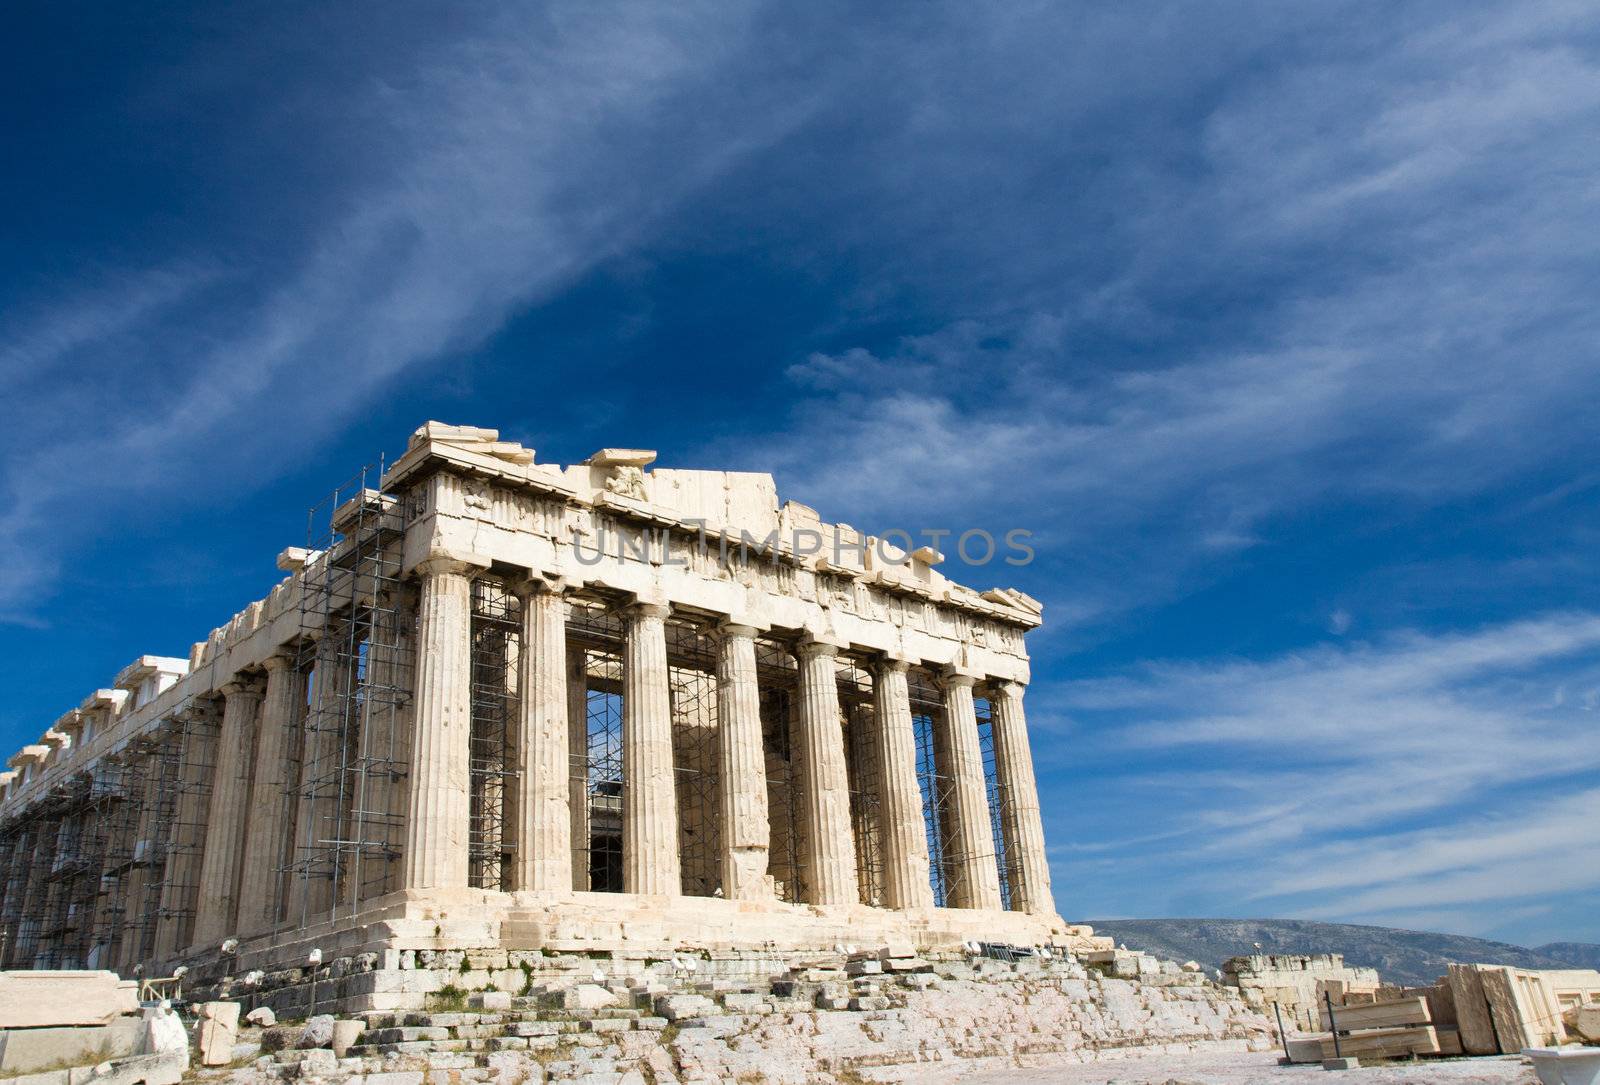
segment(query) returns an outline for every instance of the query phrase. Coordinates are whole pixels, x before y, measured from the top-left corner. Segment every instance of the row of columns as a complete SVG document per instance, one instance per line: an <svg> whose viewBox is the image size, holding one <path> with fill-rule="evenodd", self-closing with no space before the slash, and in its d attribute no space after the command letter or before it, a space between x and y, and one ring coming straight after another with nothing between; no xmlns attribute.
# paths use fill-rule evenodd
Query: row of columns
<svg viewBox="0 0 1600 1085"><path fill-rule="evenodd" d="M473 566L438 557L420 566L419 652L404 886L412 890L467 887L468 781L470 725L470 586ZM519 843L515 889L571 890L578 884L574 826L587 797L571 795L571 713L583 712L582 674L568 666L565 636L566 604L559 584L535 578L519 586L522 616L520 773L515 832ZM640 603L627 610L623 675L623 886L625 892L668 896L680 893L679 841L664 604ZM804 885L809 904L844 905L858 901L855 848L837 678L837 646L815 639L800 644L797 738ZM770 896L767 862L769 825L755 654L756 628L723 624L718 679L723 893L734 900ZM933 906L905 660L882 659L874 677L876 753L881 775L880 817L885 905L902 910ZM998 910L1001 906L973 697L976 677L950 673L944 685L955 864L951 905ZM1020 685L1001 681L989 687L1012 907L1043 916L1054 913Z"/></svg>
<svg viewBox="0 0 1600 1085"><path fill-rule="evenodd" d="M186 848L176 839L167 863L196 867L167 871L160 908L163 917L193 913L192 924L161 919L152 948L158 958L271 929L277 922L283 871L293 857L295 828L314 815L292 799L297 742L319 740L303 731L308 678L287 652L266 659L263 678L239 676L221 687L220 727L204 732L216 749L212 779L177 779L176 821L204 834ZM471 565L437 557L420 565L415 682L402 886L416 891L468 887L471 708ZM560 583L533 577L514 587L521 600L519 775L510 832L517 843L513 888L564 892L586 884L585 858L573 844L587 835L587 796L570 771L575 755L582 764L587 678L580 659L567 658L567 603ZM677 896L681 878L665 605L642 602L627 609L623 675L623 890L639 894ZM859 901L849 775L838 688L838 646L811 638L799 645L795 747L802 883L807 903L845 906ZM770 818L757 669L756 627L724 622L716 668L723 896L740 901L771 897ZM879 778L878 837L883 905L891 909L922 910L934 905L906 659L880 658L875 665L868 741ZM977 909L1002 908L974 704L975 675L946 673L941 740L951 786L947 802L952 858L949 905ZM999 681L988 686L1012 908L1041 915L1054 913L1020 685ZM186 758L185 772L206 772L212 758Z"/></svg>

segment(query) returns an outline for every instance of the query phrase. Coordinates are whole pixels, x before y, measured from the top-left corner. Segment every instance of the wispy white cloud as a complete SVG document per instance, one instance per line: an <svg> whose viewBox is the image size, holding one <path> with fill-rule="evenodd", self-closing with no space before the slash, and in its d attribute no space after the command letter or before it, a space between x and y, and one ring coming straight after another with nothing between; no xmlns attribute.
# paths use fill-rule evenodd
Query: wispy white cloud
<svg viewBox="0 0 1600 1085"><path fill-rule="evenodd" d="M883 524L999 517L1039 529L1057 553L1102 555L1083 576L1029 587L1099 618L1169 596L1241 552L1271 541L1282 518L1318 507L1355 502L1423 509L1482 494L1598 446L1582 405L1600 395L1600 319L1582 283L1597 270L1585 223L1600 217L1591 142L1570 137L1600 124L1600 61L1563 38L1573 10L1466 19L1452 32L1420 19L1373 49L1342 51L1229 84L1198 128L1197 174L1128 188L1117 208L1133 235L1098 290L1051 289L1036 277L1013 280L1009 310L980 294L975 315L877 349L855 346L813 355L787 371L798 399L791 424L745 458L782 464L785 484L805 500ZM1183 311L1239 289L1263 297L1250 325L1173 352L1172 323L1209 317ZM1012 234L996 233L985 256L998 270L1010 266ZM1106 339L1156 344L1148 353L1105 350Z"/></svg>
<svg viewBox="0 0 1600 1085"><path fill-rule="evenodd" d="M1472 917L1479 930L1495 927L1502 902L1549 906L1600 887L1600 849L1587 829L1600 809L1600 792L1591 783L1600 767L1600 740L1579 708L1550 700L1556 684L1589 685L1600 672L1600 616L1563 614L1492 626L1464 634L1398 634L1372 642L1344 642L1256 661L1212 660L1151 664L1119 677L1063 683L1054 690L1053 704L1074 718L1071 757L1120 774L1136 764L1142 777L1126 799L1145 810L1135 835L1115 829L1116 810L1106 820L1112 854L1122 850L1136 867L1177 846L1197 865L1184 877L1228 880L1237 908L1332 919L1402 921L1409 913L1440 912Z"/></svg>
<svg viewBox="0 0 1600 1085"><path fill-rule="evenodd" d="M6 367L38 375L70 354L87 371L127 385L140 379L116 354L121 335L158 339L175 361L150 373L161 395L142 399L139 411L107 412L68 443L15 443L8 449L0 530L0 615L26 616L48 591L68 526L94 531L97 520L80 513L161 486L169 509L184 491L210 496L222 482L235 489L243 466L257 486L306 455L361 403L418 368L487 339L512 314L649 234L676 203L800 122L812 107L802 92L775 102L763 94L723 95L715 73L743 55L756 7L691 3L652 11L560 4L538 17L517 9L491 10L475 25L453 29L402 86L378 81L359 88L370 100L325 103L330 117L373 117L371 173L357 154L334 217L312 233L288 275L246 294L221 333L200 335L162 317L190 286L173 274L133 277L120 289L65 295L4 355ZM662 124L681 109L698 125Z"/></svg>

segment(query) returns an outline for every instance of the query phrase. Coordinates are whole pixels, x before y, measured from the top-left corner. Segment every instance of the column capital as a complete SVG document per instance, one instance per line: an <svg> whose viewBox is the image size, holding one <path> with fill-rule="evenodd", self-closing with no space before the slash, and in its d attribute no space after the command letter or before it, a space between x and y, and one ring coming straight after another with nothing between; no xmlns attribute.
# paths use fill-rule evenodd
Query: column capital
<svg viewBox="0 0 1600 1085"><path fill-rule="evenodd" d="M905 673L909 671L912 661L901 656L886 653L874 659L874 668L879 671Z"/></svg>
<svg viewBox="0 0 1600 1085"><path fill-rule="evenodd" d="M417 563L412 570L420 576L454 575L463 575L486 567L460 557L446 554L432 554Z"/></svg>
<svg viewBox="0 0 1600 1085"><path fill-rule="evenodd" d="M724 637L752 639L767 631L762 627L732 618L724 618L718 622L717 627L719 631Z"/></svg>
<svg viewBox="0 0 1600 1085"><path fill-rule="evenodd" d="M802 659L820 656L833 657L837 656L842 646L827 640L808 636L799 641L795 648L795 654Z"/></svg>
<svg viewBox="0 0 1600 1085"><path fill-rule="evenodd" d="M626 613L632 617L641 618L651 618L663 620L670 616L672 611L670 604L664 602L648 601L638 601L627 605L624 609Z"/></svg>
<svg viewBox="0 0 1600 1085"><path fill-rule="evenodd" d="M227 698L232 699L242 696L263 696L265 691L261 687L260 683L245 675L236 675L218 687L219 691Z"/></svg>
<svg viewBox="0 0 1600 1085"><path fill-rule="evenodd" d="M940 670L940 682L946 687L974 687L982 680L982 676L959 668L954 665L948 665Z"/></svg>
<svg viewBox="0 0 1600 1085"><path fill-rule="evenodd" d="M218 719L218 713L214 704L210 704L197 700L176 710L170 718L173 722L181 725L193 722L198 723L215 723Z"/></svg>
<svg viewBox="0 0 1600 1085"><path fill-rule="evenodd" d="M282 646L262 660L262 666L269 674L283 671L289 669L295 664L298 654L296 650L288 646Z"/></svg>
<svg viewBox="0 0 1600 1085"><path fill-rule="evenodd" d="M1026 690L1026 684L1012 679L989 679L983 683L990 696L1001 696L1013 698L1020 698Z"/></svg>
<svg viewBox="0 0 1600 1085"><path fill-rule="evenodd" d="M537 594L547 594L564 595L583 586L583 581L558 572L548 572L536 570L529 570L508 580L507 587L517 598L525 598Z"/></svg>

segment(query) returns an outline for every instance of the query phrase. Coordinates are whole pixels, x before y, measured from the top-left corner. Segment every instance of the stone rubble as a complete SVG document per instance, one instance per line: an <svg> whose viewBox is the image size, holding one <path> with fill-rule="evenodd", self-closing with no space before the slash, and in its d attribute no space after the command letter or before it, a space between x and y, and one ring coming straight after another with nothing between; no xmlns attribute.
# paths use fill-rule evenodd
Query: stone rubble
<svg viewBox="0 0 1600 1085"><path fill-rule="evenodd" d="M532 993L509 997L510 1009L442 1007L427 1011L374 1011L359 1016L364 1030L341 1058L329 1049L262 1044L263 1055L244 1067L197 1073L195 1080L239 1085L277 1085L281 1082L355 1082L361 1085L442 1085L580 1082L589 1085L635 1085L701 1082L792 1083L914 1080L930 1070L987 1070L1096 1059L1133 1048L1172 1052L1264 1050L1274 1043L1269 1024L1243 997L1171 962L1158 962L1151 974L1123 979L1074 959L925 959L885 949L803 963L766 982L713 979L666 981L652 975L599 984L540 984Z"/></svg>

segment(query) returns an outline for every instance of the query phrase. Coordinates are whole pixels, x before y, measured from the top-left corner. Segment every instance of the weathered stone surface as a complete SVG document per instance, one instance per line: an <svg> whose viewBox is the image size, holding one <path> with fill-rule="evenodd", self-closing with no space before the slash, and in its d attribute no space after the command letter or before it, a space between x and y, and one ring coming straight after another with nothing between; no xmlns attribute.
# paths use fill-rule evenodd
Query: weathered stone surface
<svg viewBox="0 0 1600 1085"><path fill-rule="evenodd" d="M330 1042L331 1049L336 1057L343 1058L365 1030L364 1021L344 1019L334 1021Z"/></svg>
<svg viewBox="0 0 1600 1085"><path fill-rule="evenodd" d="M311 1049L328 1047L332 1042L334 1030L335 1018L328 1014L320 1014L307 1019L296 1041L296 1047L302 1049Z"/></svg>
<svg viewBox="0 0 1600 1085"><path fill-rule="evenodd" d="M196 1043L202 1065L211 1066L229 1065L233 1058L233 1049L238 1037L239 1004L231 1002L208 1002L201 1005L196 1030Z"/></svg>
<svg viewBox="0 0 1600 1085"><path fill-rule="evenodd" d="M115 973L107 971L58 971L38 970L0 972L0 1029L75 1025L104 1025L121 1015L139 1012L137 984L121 980Z"/></svg>
<svg viewBox="0 0 1600 1085"><path fill-rule="evenodd" d="M569 1008L587 1011L597 1010L617 1005L620 1001L619 996L607 989L596 984L577 984L567 994L565 1003Z"/></svg>
<svg viewBox="0 0 1600 1085"><path fill-rule="evenodd" d="M144 1022L136 1017L122 1017L106 1025L71 1026L19 1029L0 1031L0 1075L27 1074L68 1065L88 1065L136 1054L144 1049L146 1030Z"/></svg>
<svg viewBox="0 0 1600 1085"><path fill-rule="evenodd" d="M304 1078L315 1075L334 1073L337 1069L337 1060L334 1053L330 1050L325 1048L313 1048L303 1052L299 1065L299 1077Z"/></svg>
<svg viewBox="0 0 1600 1085"><path fill-rule="evenodd" d="M164 1002L143 1011L147 1031L145 1043L146 1051L151 1054L169 1057L182 1062L184 1068L188 1067L190 1047L182 1021L168 1003Z"/></svg>

